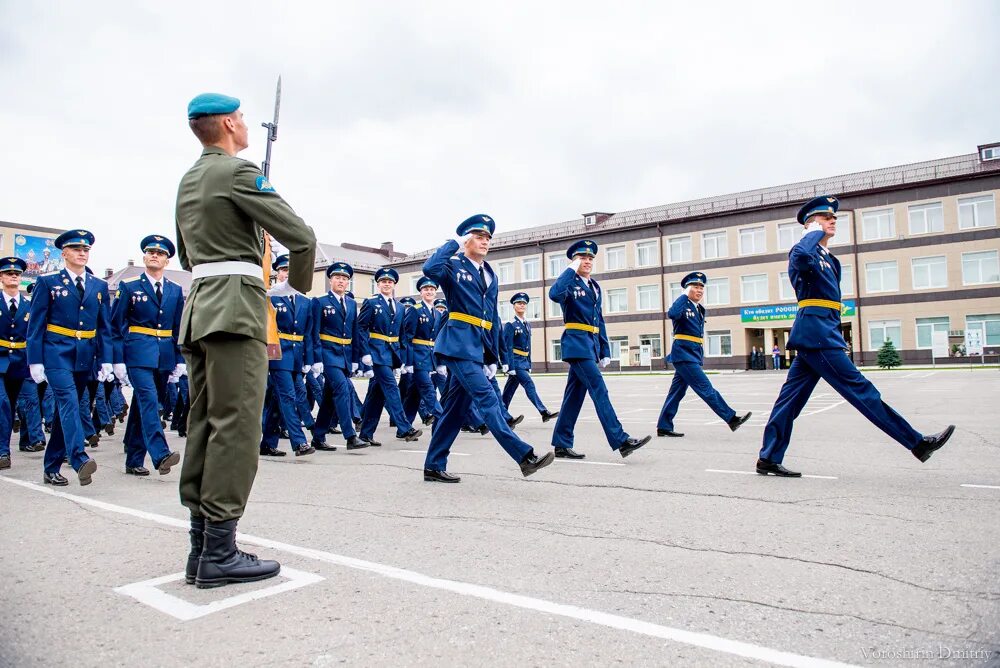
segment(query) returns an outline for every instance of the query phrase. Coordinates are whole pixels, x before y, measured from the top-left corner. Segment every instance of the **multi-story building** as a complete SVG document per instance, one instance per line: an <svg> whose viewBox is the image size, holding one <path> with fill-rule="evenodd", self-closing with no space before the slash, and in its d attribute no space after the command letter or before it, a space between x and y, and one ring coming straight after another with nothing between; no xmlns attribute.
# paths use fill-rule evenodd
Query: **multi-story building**
<svg viewBox="0 0 1000 668"><path fill-rule="evenodd" d="M22 277L22 287L26 287L36 279L38 275L63 268L61 252L54 247L54 239L66 230L61 229L18 224L12 222L0 221L0 256L16 256L26 261L27 268Z"/></svg>
<svg viewBox="0 0 1000 668"><path fill-rule="evenodd" d="M1000 193L1000 143L981 146L976 153L614 214L593 212L573 221L497 234L488 259L499 278L501 319L511 318L510 295L524 290L532 297L527 317L536 324L532 360L538 369L562 369L559 341L563 329L559 305L548 299L547 290L568 263L564 252L572 239L593 238L600 246L594 272L604 291L604 307L613 360L623 366L635 366L649 354L657 367L669 346L672 329L663 312L680 293L680 278L695 269L707 273L706 367L746 369L751 348L770 350L776 343L787 363L793 353L784 348L796 313L795 296L787 276L787 253L804 232L794 217L802 202L822 193L839 196L838 232L829 247L842 263L843 330L852 356L859 364L872 364L885 339L891 339L907 363L930 363L934 332L948 332L950 347L959 347L966 329L980 330L988 354L1000 353L1000 228L997 223L997 198ZM415 293L415 282L430 249L394 264L401 276L399 294Z"/></svg>

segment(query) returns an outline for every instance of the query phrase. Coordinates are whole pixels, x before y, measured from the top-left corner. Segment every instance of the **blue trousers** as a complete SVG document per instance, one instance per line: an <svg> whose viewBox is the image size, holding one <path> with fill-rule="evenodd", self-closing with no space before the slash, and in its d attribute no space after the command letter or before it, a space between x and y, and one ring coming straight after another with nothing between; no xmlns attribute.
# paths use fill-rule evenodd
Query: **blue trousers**
<svg viewBox="0 0 1000 668"><path fill-rule="evenodd" d="M176 384L177 388L177 401L173 408L172 417L170 428L179 432L179 435L186 436L187 418L190 405L188 376L184 375L179 378Z"/></svg>
<svg viewBox="0 0 1000 668"><path fill-rule="evenodd" d="M102 426L111 423L113 419L107 399L109 384L105 383L98 383L90 386L94 389L93 405L94 403L94 414L99 424L98 429Z"/></svg>
<svg viewBox="0 0 1000 668"><path fill-rule="evenodd" d="M609 394L601 372L596 361L589 359L567 360L570 367L560 411L552 437L552 445L556 447L573 448L575 426L586 394L590 394L608 442L613 450L617 450L628 438L611 404Z"/></svg>
<svg viewBox="0 0 1000 668"><path fill-rule="evenodd" d="M513 460L519 464L533 450L531 446L519 438L507 424L500 411L501 402L485 376L481 363L442 357L449 370L449 383L443 400L441 418L435 421L425 461L425 470L447 471L447 461L451 446L458 435L471 405L477 408L493 436Z"/></svg>
<svg viewBox="0 0 1000 668"><path fill-rule="evenodd" d="M406 374L412 377L409 384L409 389L404 401L404 410L408 420L412 422L420 409L423 416L432 415L438 419L441 415L442 409L437 399L436 391L429 371L419 369L415 369L413 374Z"/></svg>
<svg viewBox="0 0 1000 668"><path fill-rule="evenodd" d="M178 392L176 383L168 383L164 382L163 387L158 396L162 397L160 402L161 406L161 413L164 419L171 419L174 409L176 405Z"/></svg>
<svg viewBox="0 0 1000 668"><path fill-rule="evenodd" d="M800 413L820 378L833 387L838 393L876 426L905 447L911 450L922 440L922 435L911 427L907 421L883 401L879 392L872 383L861 374L844 351L839 349L824 350L798 350L773 408L768 422L765 428L760 458L775 463L781 463L790 441L794 420Z"/></svg>
<svg viewBox="0 0 1000 668"><path fill-rule="evenodd" d="M273 428L279 422L287 432L293 451L305 446L307 442L303 431L298 412L292 371L271 369L269 373L268 384L270 388L271 399L265 403L262 420L263 430L261 447L276 448L279 440L277 430Z"/></svg>
<svg viewBox="0 0 1000 668"><path fill-rule="evenodd" d="M54 394L51 385L46 383L43 393L40 397L41 410L43 419L45 423L50 425L54 422L55 416L55 403Z"/></svg>
<svg viewBox="0 0 1000 668"><path fill-rule="evenodd" d="M519 386L523 386L526 394L534 407L541 413L548 411L537 393L536 387L528 370L519 369L515 371L515 375L508 376L502 394L502 399L505 406L509 407L511 401L515 393Z"/></svg>
<svg viewBox="0 0 1000 668"><path fill-rule="evenodd" d="M363 404L358 393L356 384L352 380L350 387L353 394L352 419L357 420L361 419L364 411Z"/></svg>
<svg viewBox="0 0 1000 668"><path fill-rule="evenodd" d="M314 424L314 419L309 406L307 393L306 378L313 378L311 371L304 374L300 372L292 372L292 380L294 387L296 402L296 408L299 420L304 425L306 429L312 429Z"/></svg>
<svg viewBox="0 0 1000 668"><path fill-rule="evenodd" d="M39 399L38 387L31 378L26 378L23 383L19 398L18 407L21 423L21 429L19 435L19 445L23 447L36 443L44 443L46 439L43 430Z"/></svg>
<svg viewBox="0 0 1000 668"><path fill-rule="evenodd" d="M45 369L48 381L46 385L52 388L53 398L55 407L52 428L44 456L44 472L49 473L59 473L64 457L68 456L70 465L76 471L90 459L85 450L85 437L81 420L80 406L85 397L88 381L92 375L90 371L76 372L66 369Z"/></svg>
<svg viewBox="0 0 1000 668"><path fill-rule="evenodd" d="M115 382L109 397L109 404L113 415L120 415L123 411L126 405L126 402L119 383Z"/></svg>
<svg viewBox="0 0 1000 668"><path fill-rule="evenodd" d="M699 364L688 362L674 363L675 373L665 401L662 408L657 425L658 429L673 430L673 420L676 415L680 403L689 387L722 419L727 422L735 416L735 412L725 401L719 392L715 389Z"/></svg>
<svg viewBox="0 0 1000 668"><path fill-rule="evenodd" d="M131 366L127 370L129 379L133 387L133 394L131 408L128 414L124 439L127 467L137 467L142 466L148 451L155 469L170 453L161 424L158 397L165 391L167 371Z"/></svg>
<svg viewBox="0 0 1000 668"><path fill-rule="evenodd" d="M311 372L305 375L306 400L305 407L307 412L311 415L314 404L319 404L322 400L324 392L323 388L325 380L325 373L318 377L314 376Z"/></svg>
<svg viewBox="0 0 1000 668"><path fill-rule="evenodd" d="M0 374L3 380L4 392L0 392L0 455L10 455L10 444L16 407L24 379L11 377L6 374Z"/></svg>
<svg viewBox="0 0 1000 668"><path fill-rule="evenodd" d="M373 369L374 376L371 380L363 409L363 420L361 428L361 438L371 439L378 425L383 408L387 409L396 426L397 435L402 435L412 429L412 425L404 413L399 388L396 383L393 371L389 366L381 365L375 365Z"/></svg>
<svg viewBox="0 0 1000 668"><path fill-rule="evenodd" d="M324 374L325 380L320 402L320 406L312 430L313 439L318 442L325 442L325 437L334 421L340 425L344 438L346 439L357 435L353 422L353 403L355 396L352 382L348 379L347 372L342 368L330 366L324 368Z"/></svg>
<svg viewBox="0 0 1000 668"><path fill-rule="evenodd" d="M499 409L504 420L509 422L512 417L502 399L502 393L495 375L494 378L487 379L500 402ZM477 427L486 423L484 417L475 404L470 404L466 424L473 427Z"/></svg>
<svg viewBox="0 0 1000 668"><path fill-rule="evenodd" d="M438 393L439 393L442 398L446 389L447 380L446 376L444 376L435 372L431 374L431 378L434 385Z"/></svg>
<svg viewBox="0 0 1000 668"><path fill-rule="evenodd" d="M81 397L79 406L81 426L85 439L94 435L97 431L97 427L95 427L93 419L94 415L91 386L96 386L96 382L92 381L88 381Z"/></svg>

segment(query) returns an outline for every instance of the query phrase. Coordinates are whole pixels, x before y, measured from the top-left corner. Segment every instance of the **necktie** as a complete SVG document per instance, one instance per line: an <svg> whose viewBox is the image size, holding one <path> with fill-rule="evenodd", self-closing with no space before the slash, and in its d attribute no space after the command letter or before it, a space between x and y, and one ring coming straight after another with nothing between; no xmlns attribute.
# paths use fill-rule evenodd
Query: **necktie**
<svg viewBox="0 0 1000 668"><path fill-rule="evenodd" d="M484 287L486 286L485 273L484 268L485 267L481 266L479 268L479 272L480 278Z"/></svg>
<svg viewBox="0 0 1000 668"><path fill-rule="evenodd" d="M155 294L158 302L162 300L162 298L161 284L158 280L155 284Z"/></svg>
<svg viewBox="0 0 1000 668"><path fill-rule="evenodd" d="M17 303L15 299L11 297L10 302L10 316L12 320L15 319L17 310Z"/></svg>
<svg viewBox="0 0 1000 668"><path fill-rule="evenodd" d="M392 299L386 299L387 305L388 303L388 308L391 318L394 318L395 312L395 311Z"/></svg>
<svg viewBox="0 0 1000 668"><path fill-rule="evenodd" d="M82 300L84 296L84 292L83 277L77 277L75 283L76 281L76 286L79 296Z"/></svg>
<svg viewBox="0 0 1000 668"><path fill-rule="evenodd" d="M295 298L293 294L290 298L291 308L294 315L295 309Z"/></svg>

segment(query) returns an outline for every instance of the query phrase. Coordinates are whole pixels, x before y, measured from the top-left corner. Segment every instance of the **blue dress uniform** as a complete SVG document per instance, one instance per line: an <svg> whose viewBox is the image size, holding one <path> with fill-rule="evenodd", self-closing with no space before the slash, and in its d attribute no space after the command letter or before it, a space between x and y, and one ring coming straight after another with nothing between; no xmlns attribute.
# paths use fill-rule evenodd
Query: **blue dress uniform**
<svg viewBox="0 0 1000 668"><path fill-rule="evenodd" d="M18 401L23 383L28 374L26 351L26 340L29 318L29 303L18 294L12 296L0 292L0 376L2 376L5 391L0 397L0 469L10 468L10 442ZM0 272L15 272L19 275L25 271L26 263L22 259L15 257L0 258ZM40 451L40 447L33 445L21 447L31 452ZM29 426L23 425L26 432Z"/></svg>
<svg viewBox="0 0 1000 668"><path fill-rule="evenodd" d="M546 422L557 415L549 412L539 397L531 375L531 328L528 322L515 316L514 320L504 324L502 341L505 361L508 366L508 378L503 389L502 398L504 405L508 407L518 387L523 386L526 394L533 405ZM520 302L529 303L530 298L525 292L518 292L510 298L511 305Z"/></svg>
<svg viewBox="0 0 1000 668"><path fill-rule="evenodd" d="M111 315L114 364L124 366L133 389L132 405L128 415L124 440L126 449L126 473L134 475L149 475L143 465L147 451L155 468L162 475L169 473L171 467L179 463L180 455L169 450L161 422L159 406L161 397L166 404L167 377L183 362L177 339L184 302L181 286L164 277L152 283L145 272L138 276L123 280L117 289ZM141 251L157 250L172 258L176 252L173 242L161 235L149 235L140 242ZM169 406L163 405L163 413L169 412ZM102 386L97 394L105 393Z"/></svg>
<svg viewBox="0 0 1000 668"><path fill-rule="evenodd" d="M402 365L399 369L398 383L397 384L401 400L404 404L410 390L412 377L409 371L410 364L408 344L408 336L402 342L401 348L406 351L406 356L402 361ZM397 301L404 306L404 322L401 331L405 333L412 324L406 314L417 304L413 297L405 296ZM390 417L390 426L394 428L395 422ZM414 418L410 417L411 424Z"/></svg>
<svg viewBox="0 0 1000 668"><path fill-rule="evenodd" d="M800 413L820 378L824 380L875 425L923 461L948 440L955 427L950 426L941 433L925 437L882 400L880 393L858 370L847 355L847 345L841 333L840 261L821 244L826 234L817 221L808 227L804 236L790 251L788 268L789 278L795 290L799 306L787 346L797 351L766 426L757 467L757 473L784 476L802 475L780 466L790 441L794 420ZM811 200L799 210L797 218L800 224L808 224L812 216L831 217L839 208L839 201L834 197L824 195Z"/></svg>
<svg viewBox="0 0 1000 668"><path fill-rule="evenodd" d="M464 253L458 255L459 243L450 239L423 264L423 273L437 283L444 292L450 309L447 319L436 337L434 351L439 365L446 366L449 380L443 401L441 418L435 422L425 462L424 479L428 481L458 482L459 478L446 473L448 453L472 404L478 409L490 431L504 449L521 466L522 474L527 476L552 462L552 453L536 458L531 446L514 433L502 416L500 400L488 380L484 367L490 367L494 374L500 358L500 327L497 311L498 283L494 272L486 261L477 267ZM467 219L456 228L460 237L470 234L492 236L496 225L491 217L480 214Z"/></svg>
<svg viewBox="0 0 1000 668"><path fill-rule="evenodd" d="M38 277L31 301L27 348L29 365L43 365L47 383L52 388L55 404L54 422L44 457L44 479L47 484L66 485L66 480L59 473L64 457L68 455L69 463L78 474L81 486L90 484L97 464L85 453L80 411L80 402L89 381L95 361L110 368L112 352L108 286L106 282L92 275L74 276L64 269ZM71 230L60 235L54 242L57 248L69 245L92 245L95 237L85 230Z"/></svg>
<svg viewBox="0 0 1000 668"><path fill-rule="evenodd" d="M439 316L434 334L435 340L441 329L448 320L448 314L447 301L443 298L434 299L433 305ZM447 380L447 375L439 372L436 368L435 372L431 374L432 381L440 397L444 396Z"/></svg>
<svg viewBox="0 0 1000 668"><path fill-rule="evenodd" d="M639 446L626 434L611 404L609 394L598 363L609 361L610 349L602 308L603 301L600 287L596 280L582 278L571 265L564 271L549 290L549 298L562 306L565 328L561 338L562 359L570 365L564 397L551 442L557 450L557 456L580 458L580 454L572 452L574 441L574 430L585 395L589 392L610 447L625 457L649 440L648 436ZM591 240L582 240L570 246L566 255L572 260L578 255L596 256L598 245Z"/></svg>
<svg viewBox="0 0 1000 668"><path fill-rule="evenodd" d="M374 374L364 404L360 437L363 442L376 443L373 439L383 408L387 409L396 426L398 438L409 441L416 440L421 432L413 428L411 422L406 418L393 370L402 366L407 354L400 340L405 338L403 333L406 307L391 297L387 299L379 294L364 301L357 319L359 353L364 363L370 365ZM389 278L398 283L398 273L392 268L381 268L375 274L375 283L384 278Z"/></svg>
<svg viewBox="0 0 1000 668"><path fill-rule="evenodd" d="M436 375L436 363L434 359L434 348L435 338L442 317L432 305L422 302L407 310L406 316L409 321L405 330L407 335L406 348L408 355L408 366L412 368L409 390L404 398L404 411L408 419L412 421L416 416L421 405L424 407L425 422L438 419L442 410L437 398L435 386L431 378L432 374ZM430 286L437 288L438 284L428 277L424 276L417 280L417 291Z"/></svg>
<svg viewBox="0 0 1000 668"><path fill-rule="evenodd" d="M21 427L19 435L19 450L26 452L37 452L45 449L45 437L43 429L38 387L31 378L26 378L23 383L17 408L21 423Z"/></svg>
<svg viewBox="0 0 1000 668"><path fill-rule="evenodd" d="M674 365L675 374L659 416L657 427L659 436L684 436L674 431L673 420L680 404L689 386L734 431L750 417L750 413L740 418L736 418L736 413L725 401L719 392L714 388L703 370L703 349L706 314L704 306L691 300L687 294L681 294L674 302L666 314L673 322L673 339L670 353L666 359ZM680 281L682 289L694 284L706 285L707 279L702 272L691 272Z"/></svg>

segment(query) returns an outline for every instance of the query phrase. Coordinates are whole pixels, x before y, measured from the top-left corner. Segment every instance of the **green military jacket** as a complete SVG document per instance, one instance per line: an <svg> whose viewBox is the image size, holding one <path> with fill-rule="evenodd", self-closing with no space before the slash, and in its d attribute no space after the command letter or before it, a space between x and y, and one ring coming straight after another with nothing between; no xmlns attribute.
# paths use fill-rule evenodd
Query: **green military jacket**
<svg viewBox="0 0 1000 668"><path fill-rule="evenodd" d="M189 270L199 264L223 261L242 261L261 265L263 251L262 228L289 250L289 285L304 293L311 290L316 243L315 233L274 190L254 163L229 155L219 147L209 146L180 182L176 204L177 252L182 269ZM266 343L266 292L262 274L255 277L239 275L206 277L193 281L187 297L180 327L179 344L194 342L214 332L228 332L248 336Z"/></svg>

